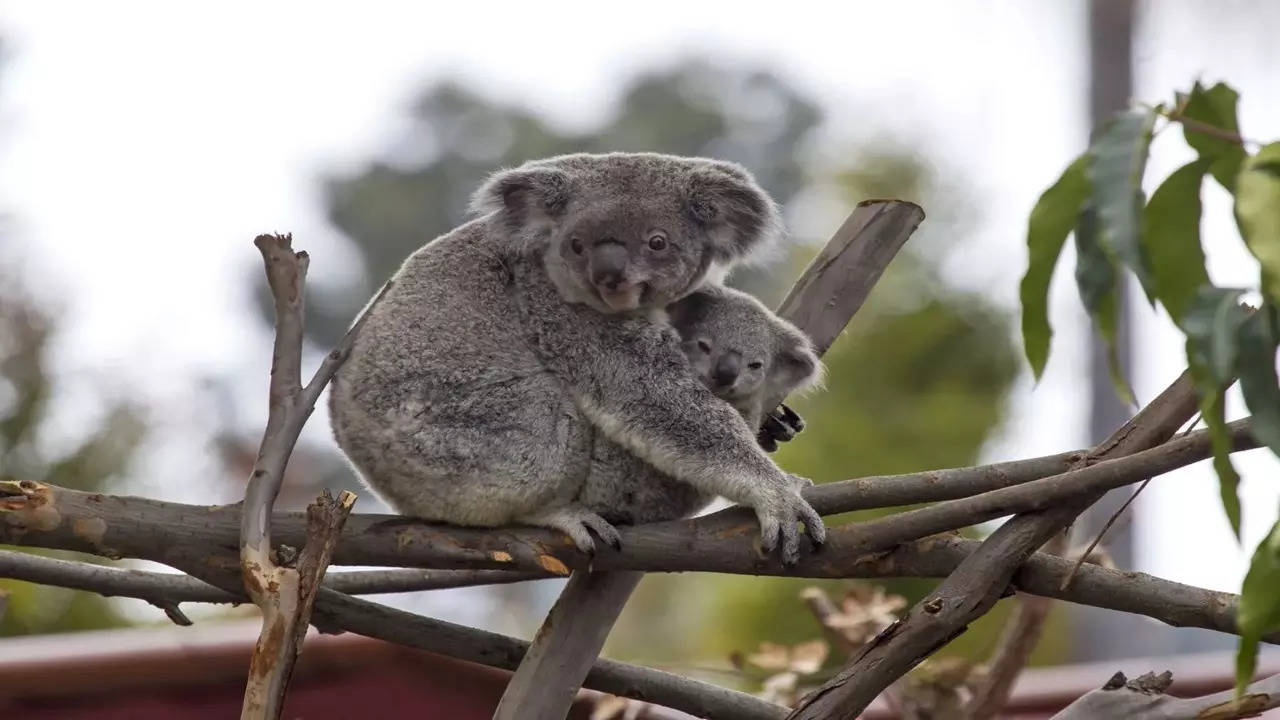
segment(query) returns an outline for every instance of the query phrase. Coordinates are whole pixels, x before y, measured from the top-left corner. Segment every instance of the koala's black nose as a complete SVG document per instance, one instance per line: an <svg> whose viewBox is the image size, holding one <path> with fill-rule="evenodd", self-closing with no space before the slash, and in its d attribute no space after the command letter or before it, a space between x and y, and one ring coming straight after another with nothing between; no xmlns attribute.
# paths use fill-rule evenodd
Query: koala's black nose
<svg viewBox="0 0 1280 720"><path fill-rule="evenodd" d="M741 366L741 357L739 353L735 352L728 352L718 359L714 369L713 378L717 387L725 387L733 384L740 372Z"/></svg>
<svg viewBox="0 0 1280 720"><path fill-rule="evenodd" d="M619 284L623 281L623 273L619 270L605 268L597 269L592 272L592 282L598 286L602 285L606 287L610 290L615 290Z"/></svg>
<svg viewBox="0 0 1280 720"><path fill-rule="evenodd" d="M598 286L602 285L612 290L625 281L625 272L628 262L628 255L625 247L611 238L606 238L594 244L592 249L590 265L590 273L591 281Z"/></svg>

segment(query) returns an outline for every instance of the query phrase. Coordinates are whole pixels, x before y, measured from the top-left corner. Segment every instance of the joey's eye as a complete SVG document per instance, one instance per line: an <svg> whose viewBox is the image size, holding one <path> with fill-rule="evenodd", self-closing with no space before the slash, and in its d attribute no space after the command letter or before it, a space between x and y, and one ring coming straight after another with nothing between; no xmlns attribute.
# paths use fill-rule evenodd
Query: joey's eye
<svg viewBox="0 0 1280 720"><path fill-rule="evenodd" d="M581 239L577 237L572 237L570 242L572 251L577 255L581 255L583 252L583 245Z"/></svg>
<svg viewBox="0 0 1280 720"><path fill-rule="evenodd" d="M763 363L760 361L753 361L748 364L748 368L754 370L758 370L763 367Z"/></svg>
<svg viewBox="0 0 1280 720"><path fill-rule="evenodd" d="M705 354L710 354L711 348L708 343L702 340L697 341L697 345L701 352Z"/></svg>
<svg viewBox="0 0 1280 720"><path fill-rule="evenodd" d="M647 242L649 248L654 251L660 251L665 249L668 243L667 238L663 233L656 232L649 235Z"/></svg>

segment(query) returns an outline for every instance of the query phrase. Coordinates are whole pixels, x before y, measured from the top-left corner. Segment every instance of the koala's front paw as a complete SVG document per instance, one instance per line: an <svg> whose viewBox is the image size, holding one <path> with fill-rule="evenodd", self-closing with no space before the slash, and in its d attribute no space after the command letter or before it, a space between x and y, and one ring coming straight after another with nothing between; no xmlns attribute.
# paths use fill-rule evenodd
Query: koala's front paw
<svg viewBox="0 0 1280 720"><path fill-rule="evenodd" d="M775 452L778 447L778 442L788 442L804 429L805 421L793 410L784 404L780 404L776 409L769 412L762 423L757 435L758 443L767 452Z"/></svg>
<svg viewBox="0 0 1280 720"><path fill-rule="evenodd" d="M754 506L761 529L761 547L766 552L772 552L781 538L781 554L784 564L794 564L798 562L800 553L800 533L797 523L801 523L815 546L820 546L826 540L826 529L819 515L800 494L803 485L799 476L787 475L787 482L771 486L761 493L760 501Z"/></svg>
<svg viewBox="0 0 1280 720"><path fill-rule="evenodd" d="M616 550L621 548L621 538L616 528L602 517L580 506L573 505L549 509L520 518L521 523L560 530L569 536L579 550L584 553L591 554L595 553L595 543L590 532L594 533Z"/></svg>

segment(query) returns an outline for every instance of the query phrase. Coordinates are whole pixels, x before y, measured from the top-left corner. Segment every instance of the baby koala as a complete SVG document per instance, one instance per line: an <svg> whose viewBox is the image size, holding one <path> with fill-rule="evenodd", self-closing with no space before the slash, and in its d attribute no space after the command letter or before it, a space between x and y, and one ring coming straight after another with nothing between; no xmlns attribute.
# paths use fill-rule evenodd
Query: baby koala
<svg viewBox="0 0 1280 720"><path fill-rule="evenodd" d="M785 440L803 427L802 419L784 405L776 415L763 405L770 398L781 398L792 392L809 388L820 381L823 369L808 337L788 322L778 317L751 295L727 287L711 286L691 295L666 308L670 321L682 338L684 351L695 373L712 392L738 410L752 428L763 429L766 425L775 429L774 434ZM765 442L771 435L762 434L761 441L771 451L777 448Z"/></svg>
<svg viewBox="0 0 1280 720"><path fill-rule="evenodd" d="M823 368L809 338L749 294L727 287L707 286L666 308L672 326L678 332L692 371L718 397L735 407L752 428L761 430L760 443L770 450L776 449L776 438L785 440L802 428L802 420L786 407L776 413L765 412L766 398L777 398L812 387L821 379ZM662 473L619 446L598 435L593 448L591 469L578 500L613 524L639 524L688 517L709 503L714 497Z"/></svg>

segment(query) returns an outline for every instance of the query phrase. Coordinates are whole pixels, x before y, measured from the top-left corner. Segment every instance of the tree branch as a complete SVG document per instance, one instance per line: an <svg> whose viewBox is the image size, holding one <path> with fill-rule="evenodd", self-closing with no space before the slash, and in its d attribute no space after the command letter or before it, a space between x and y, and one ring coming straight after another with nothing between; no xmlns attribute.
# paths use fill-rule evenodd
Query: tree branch
<svg viewBox="0 0 1280 720"><path fill-rule="evenodd" d="M1234 632L1237 596L1179 584L1140 573L1122 573L1092 565L1084 566L1069 590L1063 590L1060 581L1072 571L1070 561L1037 552L1013 575L1013 585L1019 590L1110 609L1147 615L1171 625ZM12 552L0 553L0 576L121 596L166 602L199 601L244 601L229 562L212 559L195 560L189 570L210 580L219 579L238 590L232 594L193 577L87 565ZM325 597L335 597L322 591L316 605L327 627L340 627L361 634L503 668L513 668L526 647L520 641L402 613L393 617L380 606L337 602L335 613L325 615ZM603 660L585 685L598 690L659 703L709 717L755 717L728 711L739 699L715 699L721 695L702 696L682 684L672 690L672 675ZM977 550L980 542L953 536L942 536L905 544L889 552L858 560L850 571L862 577L944 576ZM350 576L361 590L406 589L399 579L414 571L336 573L326 581ZM395 578L396 585L387 588L373 583L379 576ZM408 622L411 632L402 635L395 622ZM487 577L520 574L487 570ZM341 608L356 608L354 617L342 614ZM1263 639L1280 644L1280 632ZM383 618L384 622L370 623L370 614ZM507 648L492 655L485 648ZM706 709L717 706L719 715Z"/></svg>
<svg viewBox="0 0 1280 720"><path fill-rule="evenodd" d="M251 660L241 720L274 720L282 710L285 691L309 621L313 600L340 532L357 496L344 490L336 500L326 492L308 508L308 532L297 569L277 564L271 553L271 512L282 484L288 459L320 393L349 353L355 337L364 320L362 315L326 359L306 387L301 386L301 357L303 341L304 287L310 257L304 252L293 252L291 235L259 235L254 241L262 256L275 308L275 332L269 393L269 415L260 448L246 488L240 531L240 564L244 585L249 596L263 613L263 627Z"/></svg>
<svg viewBox="0 0 1280 720"><path fill-rule="evenodd" d="M592 559L581 554L560 534L543 530L518 528L482 530L434 524L398 516L352 515L333 559L337 564L407 566L462 569L512 569L564 573L568 567L604 570L703 571L829 577L848 565L848 559L887 549L899 543L1016 512L1053 507L1081 492L1098 492L1202 459L1210 453L1207 432L1199 431L1149 451L1076 469L1059 475L865 522L853 523L831 530L826 545L835 552L805 555L794 568L785 568L774 558L762 556L751 541L756 529L753 516L739 507L701 518L623 528L624 550L600 549ZM7 522L0 524L0 540L17 544L75 549L98 554L138 557L169 563L167 557L201 547L226 547L236 519L236 507L204 508L145 499L89 494L26 481L7 485L15 495L0 506ZM306 542L302 518L297 514L279 514L272 523L281 540L296 547ZM1230 424L1237 448L1253 446L1245 420ZM83 530L100 522L106 526L101 535ZM55 506L60 521L47 522ZM81 527L61 520L80 517Z"/></svg>
<svg viewBox="0 0 1280 720"><path fill-rule="evenodd" d="M1172 678L1168 673L1158 676L1148 674L1129 682L1122 673L1117 673L1100 689L1089 692L1055 715L1051 720L1092 720L1096 718L1126 718L1130 720L1227 720L1256 716L1265 710L1280 706L1280 674L1250 684L1239 699L1232 690L1194 698L1180 698L1163 694Z"/></svg>
<svg viewBox="0 0 1280 720"><path fill-rule="evenodd" d="M108 597L119 596L141 599L161 608L186 602L242 604L245 595L227 592L186 574L144 571L63 560L7 550L0 550L0 577L91 592ZM521 582L551 577L545 573L492 570L420 570L330 571L323 579L322 586L342 593L354 595L396 593Z"/></svg>
<svg viewBox="0 0 1280 720"><path fill-rule="evenodd" d="M988 720L995 717L1005 707L1016 680L1027 665L1034 650L1040 639L1052 605L1051 598L1021 593L1017 597L1017 603L1001 632L996 648L987 664L987 672L974 689L972 696L963 709L965 720ZM1041 552L1060 557L1067 547L1067 532L1059 534L1042 548Z"/></svg>
<svg viewBox="0 0 1280 720"><path fill-rule="evenodd" d="M899 621L862 649L840 673L804 699L789 718L808 720L856 717L886 687L917 665L920 661L964 631L969 623L987 612L1007 590L1017 568L1042 545L1068 525L1101 495L1097 490L1082 490L1076 498L1068 498L1042 511L1019 514L997 529L977 550L963 560L943 582ZM1196 411L1197 399L1189 373L1185 373L1142 411L1096 448L1083 463L1102 458L1123 456L1153 447L1169 439ZM1084 468L1059 476L1065 478L1091 468Z"/></svg>
<svg viewBox="0 0 1280 720"><path fill-rule="evenodd" d="M25 481L30 500L21 514L0 504L0 542L152 560L188 570L196 575L228 567L236 544L234 507L212 508L176 504L144 499L83 493ZM803 560L795 571L762 561L744 537L711 543L679 526L662 542L680 550L680 567L651 566L650 558L617 552L608 557L610 569L698 571L837 578L944 577L978 549L980 542L950 535L934 536L898 545L891 550L860 555L825 551L815 559ZM1098 607L1145 615L1177 627L1200 627L1234 634L1237 596L1183 585L1140 573L1121 572L1086 564L1068 589L1059 586L1072 569L1069 561L1038 552L1030 556L1013 577L1014 586L1025 592ZM419 531L462 530L428 525L423 528L401 517L353 515L335 555L340 563L404 565L446 559ZM335 586L355 592L397 591L409 589L413 570L384 574L395 582L383 587L378 571L337 573ZM551 574L545 569L522 571L515 558L500 556L513 571L478 572L470 579L487 584L499 573L508 572L522 580ZM530 530L511 537L509 542L533 548L565 543L546 531ZM437 541L467 554L502 553L462 546L488 535L461 537L451 532L436 536ZM465 572L443 571L441 586L469 585ZM289 529L300 521L297 514L276 514L274 525ZM414 529L414 533L388 534L389 528ZM20 484L0 484L0 496ZM101 536L83 530L107 527ZM1267 637L1267 642L1280 642L1279 634ZM10 496L9 505L16 506L17 497ZM647 552L662 556L657 547ZM530 549L525 559L538 556Z"/></svg>

